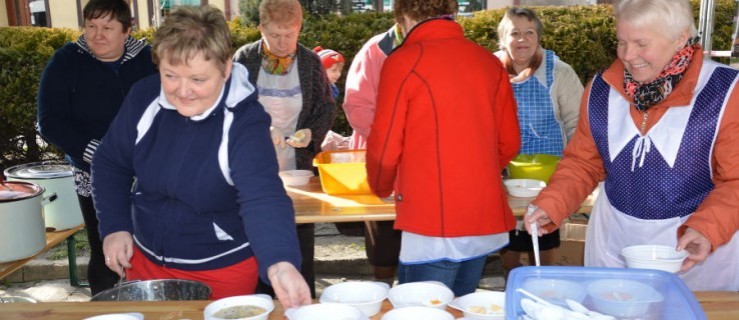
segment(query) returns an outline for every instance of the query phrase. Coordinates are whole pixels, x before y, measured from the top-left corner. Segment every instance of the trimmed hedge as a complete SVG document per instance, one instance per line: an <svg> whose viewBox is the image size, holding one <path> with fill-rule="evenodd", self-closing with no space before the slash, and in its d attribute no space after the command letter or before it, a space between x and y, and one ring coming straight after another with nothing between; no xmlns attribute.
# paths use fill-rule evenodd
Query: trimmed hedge
<svg viewBox="0 0 739 320"><path fill-rule="evenodd" d="M0 124L0 170L18 164L39 161L49 157L58 158L57 154L40 143L36 134L36 105L35 101L39 80L46 63L55 50L72 38L76 33L67 29L52 29L29 27L0 28Z"/></svg>
<svg viewBox="0 0 739 320"><path fill-rule="evenodd" d="M79 30L26 27L0 27L0 124L0 169L23 163L39 161L49 157L59 158L61 153L40 143L35 132L36 113L35 98L42 70L53 52L67 42L75 40L80 34ZM584 83L596 72L607 67L616 58L614 22L610 5L590 6L556 6L534 7L544 23L544 33L540 38L544 47L555 51L559 57L573 67ZM318 45L341 52L346 60L344 75L337 84L343 89L345 75L354 55L371 36L387 31L393 24L392 13L357 13L348 15L306 16L299 42L310 48ZM457 18L465 30L466 37L493 51L498 51L496 28L505 9L474 12L474 16ZM717 0L712 40L714 50L727 50L731 49L735 4L734 0ZM258 28L242 25L238 19L229 22L234 49L260 38ZM351 130L342 111L340 112L332 130L348 136ZM151 39L154 33L152 29L134 31L133 37ZM700 0L692 0L697 25ZM341 104L344 97L340 96L337 103Z"/></svg>

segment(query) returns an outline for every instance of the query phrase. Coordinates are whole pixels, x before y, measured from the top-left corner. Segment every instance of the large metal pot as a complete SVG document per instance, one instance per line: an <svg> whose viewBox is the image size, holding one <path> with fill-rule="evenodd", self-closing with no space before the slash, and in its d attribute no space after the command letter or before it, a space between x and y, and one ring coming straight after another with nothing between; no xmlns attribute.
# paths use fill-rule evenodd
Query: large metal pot
<svg viewBox="0 0 739 320"><path fill-rule="evenodd" d="M0 216L0 263L18 260L33 256L43 250L46 243L45 228L42 210L44 188L35 184L24 182L3 182L0 178Z"/></svg>
<svg viewBox="0 0 739 320"><path fill-rule="evenodd" d="M91 298L91 301L166 301L189 300L208 300L211 293L210 287L201 282L188 280L172 279L160 279L158 280L135 281L125 282L119 286L102 291Z"/></svg>
<svg viewBox="0 0 739 320"><path fill-rule="evenodd" d="M72 228L81 224L84 222L75 189L71 166L62 162L37 162L11 167L4 171L5 176L11 181L24 181L38 184L46 189L46 194L56 193L58 199L43 208L44 218L46 227L52 230L64 230Z"/></svg>

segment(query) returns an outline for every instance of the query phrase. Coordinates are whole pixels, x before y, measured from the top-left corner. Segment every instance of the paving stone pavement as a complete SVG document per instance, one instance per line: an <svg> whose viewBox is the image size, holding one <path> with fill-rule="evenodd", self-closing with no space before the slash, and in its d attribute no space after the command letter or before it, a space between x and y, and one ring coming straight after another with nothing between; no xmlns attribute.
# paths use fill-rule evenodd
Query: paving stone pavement
<svg viewBox="0 0 739 320"><path fill-rule="evenodd" d="M341 235L332 224L316 224L316 243L315 262L317 294L320 296L322 289L332 284L349 280L372 280L372 275L371 267L367 262L364 250L364 237L353 237ZM30 262L20 270L4 279L0 283L0 298L15 296L31 298L39 302L82 301L90 301L90 292L89 288L70 286L67 260L49 260L43 256ZM488 261L479 289L504 291L505 283L500 266L500 260L492 256ZM84 280L88 258L84 256L77 257L78 273Z"/></svg>

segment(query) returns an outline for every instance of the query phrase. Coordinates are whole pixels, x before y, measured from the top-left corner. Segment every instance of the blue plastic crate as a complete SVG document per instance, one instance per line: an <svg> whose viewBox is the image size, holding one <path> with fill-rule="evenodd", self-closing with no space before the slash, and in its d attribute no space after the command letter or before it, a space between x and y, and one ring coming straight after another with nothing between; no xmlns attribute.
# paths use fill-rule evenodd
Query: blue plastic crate
<svg viewBox="0 0 739 320"><path fill-rule="evenodd" d="M513 269L509 275L506 287L506 320L518 320L520 315L524 314L519 301L526 296L516 290L523 287L532 288L532 284L542 287L552 284L551 292L541 289L540 296L552 303L561 304L563 296L572 295L577 301L579 289L585 290L584 296L580 297L583 305L591 310L599 311L594 304L594 299L587 291L588 286L595 281L610 279L627 280L646 285L657 291L663 298L661 302L650 303L647 312L642 315L630 317L620 317L614 314L618 319L661 320L689 320L693 319L700 320L706 319L705 314L692 293L677 275L658 270L559 266L550 266L538 267L528 266ZM566 293L560 288L569 286L576 288Z"/></svg>

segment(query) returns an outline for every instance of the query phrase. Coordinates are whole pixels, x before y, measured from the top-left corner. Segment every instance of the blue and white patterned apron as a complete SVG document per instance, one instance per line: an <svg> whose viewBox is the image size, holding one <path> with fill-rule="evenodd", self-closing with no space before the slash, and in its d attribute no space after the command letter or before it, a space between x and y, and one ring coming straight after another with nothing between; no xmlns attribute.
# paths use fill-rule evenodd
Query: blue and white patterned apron
<svg viewBox="0 0 739 320"><path fill-rule="evenodd" d="M728 95L736 83L737 71L705 61L698 80L695 97L690 106L674 106L643 136L629 114L630 104L597 75L593 81L588 103L590 129L606 170L606 180L600 187L601 196L596 200L586 237L585 266L626 267L619 252L623 247L639 244L657 244L675 247L677 243L676 229L684 223L713 188L711 159L716 136ZM739 290L739 231L729 243L719 248L703 263L680 275L691 290Z"/></svg>
<svg viewBox="0 0 739 320"><path fill-rule="evenodd" d="M511 83L518 106L518 116L522 140L521 154L548 154L562 156L564 145L565 132L562 124L557 121L554 112L554 106L551 99L550 90L553 83L554 53L549 50L545 50L546 72L546 85L540 82L537 77L531 76L523 82Z"/></svg>

